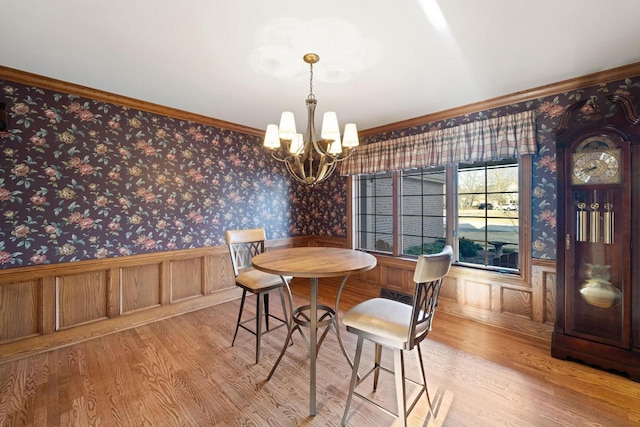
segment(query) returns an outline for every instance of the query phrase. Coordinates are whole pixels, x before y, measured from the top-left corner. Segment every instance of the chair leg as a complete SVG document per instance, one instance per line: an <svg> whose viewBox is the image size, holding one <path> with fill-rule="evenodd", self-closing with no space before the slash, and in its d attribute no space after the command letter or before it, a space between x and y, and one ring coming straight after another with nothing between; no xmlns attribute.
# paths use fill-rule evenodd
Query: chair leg
<svg viewBox="0 0 640 427"><path fill-rule="evenodd" d="M402 418L402 426L407 427L406 398L405 371L404 364L403 349L394 349L394 372L396 387L396 396L397 400L398 416Z"/></svg>
<svg viewBox="0 0 640 427"><path fill-rule="evenodd" d="M258 364L260 355L260 345L262 333L262 322L264 307L264 299L262 298L263 294L259 293L256 295L257 299L257 303L256 326L256 348L255 352L256 362L254 363Z"/></svg>
<svg viewBox="0 0 640 427"><path fill-rule="evenodd" d="M233 346L240 326L243 311L246 295L246 290L243 289L243 292L240 305L237 323L231 345Z"/></svg>
<svg viewBox="0 0 640 427"><path fill-rule="evenodd" d="M382 347L380 344L376 343L375 345L374 366L375 368L373 384L373 391L375 392L377 389L381 363L381 359Z"/></svg>
<svg viewBox="0 0 640 427"><path fill-rule="evenodd" d="M265 331L269 331L269 292L265 292L263 295L264 303L264 311L265 327Z"/></svg>
<svg viewBox="0 0 640 427"><path fill-rule="evenodd" d="M290 323L289 325L290 320L289 315L288 315L286 306L284 290L284 286L279 288L279 292L283 313L283 318L287 327L288 330L289 328ZM291 346L293 343L293 338L291 338Z"/></svg>
<svg viewBox="0 0 640 427"><path fill-rule="evenodd" d="M349 391L341 424L342 427L346 426L346 421L349 409L352 399L358 377L358 373L359 365L363 348L364 337L359 335L356 348L356 352L353 363L353 367Z"/></svg>
<svg viewBox="0 0 640 427"><path fill-rule="evenodd" d="M430 412L433 418L435 419L435 414L433 410L428 390L426 377L424 367L421 350L421 348L419 342L416 346L417 348L417 352L416 352L422 376L424 390L428 401Z"/></svg>
<svg viewBox="0 0 640 427"><path fill-rule="evenodd" d="M293 299L289 283L283 279L283 282L286 288L287 294L287 299L289 307L288 311L289 315L285 309L285 318L287 321L287 327L288 331L286 339L281 351L277 359L267 377L267 381L269 381L275 372L279 364L283 357L288 345L293 343L293 333L297 328L301 333L299 325L295 324L293 317L294 317Z"/></svg>

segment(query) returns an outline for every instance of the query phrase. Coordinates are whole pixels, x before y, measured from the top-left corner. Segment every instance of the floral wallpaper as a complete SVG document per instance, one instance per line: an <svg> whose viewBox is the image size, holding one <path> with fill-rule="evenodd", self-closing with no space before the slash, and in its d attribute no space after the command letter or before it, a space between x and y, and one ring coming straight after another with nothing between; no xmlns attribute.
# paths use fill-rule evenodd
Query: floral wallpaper
<svg viewBox="0 0 640 427"><path fill-rule="evenodd" d="M464 123L533 109L537 110L537 125L538 153L533 159L532 218L532 257L540 259L556 259L556 165L554 136L552 131L559 123L565 109L575 102L591 98L599 99L609 94L622 94L630 96L637 110L640 114L640 76L562 93L547 97L532 99L522 103L513 104L462 116L374 135L365 139L365 143L376 142L458 125Z"/></svg>
<svg viewBox="0 0 640 427"><path fill-rule="evenodd" d="M311 234L346 236L346 178L337 176L316 187L318 193L293 182L263 147L258 137L67 94L0 80L0 101L7 104L8 130L0 133L0 268L56 263L225 244L225 229L265 227L268 239ZM328 199L317 194L331 194Z"/></svg>
<svg viewBox="0 0 640 427"><path fill-rule="evenodd" d="M347 178L336 175L312 189L295 183L261 145L261 138L237 132L0 79L0 102L7 103L8 131L0 133L0 268L75 261L224 244L224 230L238 228L265 227L268 239L311 235L347 237ZM368 143L531 109L538 110L537 126L539 150L535 157L532 194L532 252L534 258L556 259L556 166L553 130L567 107L576 101L617 93L629 95L640 112L640 76L626 79L421 125L374 135L360 141Z"/></svg>

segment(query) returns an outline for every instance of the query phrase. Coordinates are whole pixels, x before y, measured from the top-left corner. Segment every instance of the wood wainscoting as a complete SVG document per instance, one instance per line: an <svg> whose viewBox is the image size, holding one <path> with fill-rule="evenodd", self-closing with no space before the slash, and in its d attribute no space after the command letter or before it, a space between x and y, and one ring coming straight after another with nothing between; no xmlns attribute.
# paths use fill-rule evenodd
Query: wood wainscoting
<svg viewBox="0 0 640 427"><path fill-rule="evenodd" d="M544 339L550 341L555 319L555 286L556 268L554 260L535 260L531 261L531 272L527 272L521 276L464 267L453 266L450 272L444 281L439 302L439 310ZM376 254L378 264L376 268L351 278L349 282L359 281L361 286L388 290L407 294L413 292L413 276L416 260L397 258ZM342 239L315 236L308 244L316 246L348 247L347 242Z"/></svg>
<svg viewBox="0 0 640 427"><path fill-rule="evenodd" d="M0 270L0 363L39 353L173 316L219 304L239 297L240 293L235 284L227 246L211 247L96 260ZM530 284L519 276L495 273L454 266L444 282L439 310L550 340L555 314L555 262L533 260ZM411 293L415 260L395 258L379 255L377 268L351 277L349 284L365 287L370 293L378 294L383 288L396 292ZM301 246L348 247L348 239L320 236L311 236L267 241L267 249Z"/></svg>
<svg viewBox="0 0 640 427"><path fill-rule="evenodd" d="M9 269L0 271L0 363L49 350L217 304L240 297L240 293L236 286L227 246L218 246L196 249L172 251L142 255ZM308 237L267 241L267 249L307 245Z"/></svg>

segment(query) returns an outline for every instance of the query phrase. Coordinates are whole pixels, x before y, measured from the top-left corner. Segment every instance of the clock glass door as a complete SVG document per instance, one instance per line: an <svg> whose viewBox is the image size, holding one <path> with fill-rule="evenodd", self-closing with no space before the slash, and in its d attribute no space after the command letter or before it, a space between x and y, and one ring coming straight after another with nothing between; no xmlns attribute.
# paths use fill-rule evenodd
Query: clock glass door
<svg viewBox="0 0 640 427"><path fill-rule="evenodd" d="M624 191L618 186L608 186L607 188L589 189L582 187L574 187L571 194L574 209L566 212L566 224L572 224L567 230L566 243L567 250L574 244L572 255L567 257L567 272L574 276L566 282L568 286L566 304L568 334L576 336L587 337L592 340L623 347L628 346L628 335L625 329L623 307L625 271L624 264L625 256L624 250L630 237L623 234L623 216L618 213L623 212Z"/></svg>

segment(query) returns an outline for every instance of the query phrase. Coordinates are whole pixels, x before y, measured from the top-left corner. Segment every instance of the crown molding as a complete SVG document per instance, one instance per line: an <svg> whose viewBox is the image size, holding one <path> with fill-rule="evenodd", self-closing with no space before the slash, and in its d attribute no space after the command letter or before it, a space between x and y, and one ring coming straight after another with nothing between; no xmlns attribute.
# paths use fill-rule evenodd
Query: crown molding
<svg viewBox="0 0 640 427"><path fill-rule="evenodd" d="M556 94L618 80L628 77L640 75L640 62L631 64L607 70L538 87L458 107L381 126L360 131L360 138L421 125L486 110L523 102Z"/></svg>
<svg viewBox="0 0 640 427"><path fill-rule="evenodd" d="M628 77L640 75L640 62L623 66L514 93L442 111L359 131L360 137L365 137L373 135L426 124L433 122L526 101L622 79ZM95 89L7 67L0 66L0 79L5 79L19 83L72 94L162 115L208 125L259 137L264 136L264 130L254 128L213 118L206 116Z"/></svg>
<svg viewBox="0 0 640 427"><path fill-rule="evenodd" d="M18 83L76 95L104 102L141 110L148 112L203 124L260 137L264 136L264 130L257 129L185 111L112 93L75 84L7 67L0 66L0 78Z"/></svg>

